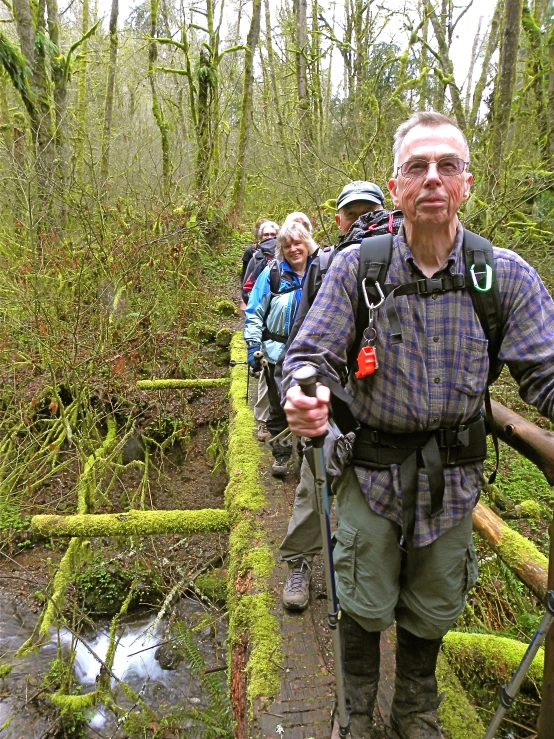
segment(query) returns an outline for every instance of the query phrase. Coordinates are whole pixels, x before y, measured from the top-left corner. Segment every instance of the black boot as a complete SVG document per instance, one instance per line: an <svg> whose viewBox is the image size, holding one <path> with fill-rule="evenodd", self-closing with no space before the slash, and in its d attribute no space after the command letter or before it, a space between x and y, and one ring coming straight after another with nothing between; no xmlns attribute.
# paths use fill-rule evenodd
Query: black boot
<svg viewBox="0 0 554 739"><path fill-rule="evenodd" d="M379 680L380 648L380 632L367 632L353 619L343 612L339 623L340 627L345 675L345 692L350 711L350 735L352 739L372 739L373 715Z"/></svg>
<svg viewBox="0 0 554 739"><path fill-rule="evenodd" d="M391 710L391 730L387 735L393 739L438 739L442 737L437 721L437 711L439 703L435 671L442 638L430 640L418 637L401 627L397 627L396 670L395 692Z"/></svg>
<svg viewBox="0 0 554 739"><path fill-rule="evenodd" d="M281 478L285 477L290 467L292 452L292 444L289 442L278 441L274 442L269 441L274 459L271 470L273 476Z"/></svg>

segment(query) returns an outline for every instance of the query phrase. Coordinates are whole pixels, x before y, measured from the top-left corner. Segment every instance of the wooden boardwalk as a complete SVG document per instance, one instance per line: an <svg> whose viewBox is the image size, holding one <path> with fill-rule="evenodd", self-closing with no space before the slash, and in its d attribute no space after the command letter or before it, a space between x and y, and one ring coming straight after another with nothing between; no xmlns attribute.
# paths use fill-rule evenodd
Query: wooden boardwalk
<svg viewBox="0 0 554 739"><path fill-rule="evenodd" d="M294 473L288 474L291 479L283 483L270 476L271 454L266 450L266 467L260 471L267 493L267 502L262 520L269 542L275 553L276 565L269 585L275 599L274 614L280 623L283 651L285 659L281 666L282 677L280 693L273 699L255 701L254 716L249 728L249 739L329 739L331 713L334 701L334 679L331 641L326 621L325 587L321 557L316 558L309 606L303 613L290 613L281 605L281 593L288 571L287 566L279 562L278 547L286 532L293 501L296 478ZM384 634L382 646L382 676L375 720L382 727L389 713L394 677L394 660L388 637Z"/></svg>

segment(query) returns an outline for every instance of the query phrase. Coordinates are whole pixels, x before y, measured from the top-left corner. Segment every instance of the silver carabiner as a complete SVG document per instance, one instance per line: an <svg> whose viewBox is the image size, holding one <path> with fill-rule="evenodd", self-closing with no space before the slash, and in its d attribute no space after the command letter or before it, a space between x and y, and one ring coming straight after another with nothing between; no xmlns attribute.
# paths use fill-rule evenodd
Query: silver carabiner
<svg viewBox="0 0 554 739"><path fill-rule="evenodd" d="M376 280L375 285L380 297L380 301L375 304L371 304L367 293L366 284L365 278L362 283L362 288L366 304L370 312L371 313L382 305L385 300L385 297L379 283Z"/></svg>

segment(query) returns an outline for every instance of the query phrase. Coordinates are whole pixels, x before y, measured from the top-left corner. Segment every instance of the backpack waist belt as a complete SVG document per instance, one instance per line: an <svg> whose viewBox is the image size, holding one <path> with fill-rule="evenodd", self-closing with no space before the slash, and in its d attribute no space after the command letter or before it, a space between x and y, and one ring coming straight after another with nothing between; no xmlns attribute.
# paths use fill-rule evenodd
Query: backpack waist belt
<svg viewBox="0 0 554 739"><path fill-rule="evenodd" d="M416 503L418 484L418 468L424 468L429 482L431 506L426 512L431 518L443 512L444 482L444 466L454 466L483 461L487 453L485 421L480 413L456 428L440 428L435 430L401 434L385 433L363 425L356 435L351 464L372 469L383 469L395 464L400 465L400 484L402 496L402 527L405 541L411 542L414 533Z"/></svg>
<svg viewBox="0 0 554 739"><path fill-rule="evenodd" d="M270 331L265 327L262 332L262 341L267 341L269 340L286 344L287 340L287 336L274 333Z"/></svg>

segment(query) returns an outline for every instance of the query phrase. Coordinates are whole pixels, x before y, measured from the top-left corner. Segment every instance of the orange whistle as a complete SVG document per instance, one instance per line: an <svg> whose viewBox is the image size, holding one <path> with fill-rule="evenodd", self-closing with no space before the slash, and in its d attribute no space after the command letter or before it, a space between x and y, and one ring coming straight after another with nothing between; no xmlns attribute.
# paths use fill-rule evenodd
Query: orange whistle
<svg viewBox="0 0 554 739"><path fill-rule="evenodd" d="M370 346L365 346L360 349L357 359L358 370L355 374L356 379L360 379L373 374L378 367L378 363L376 353L374 347Z"/></svg>

